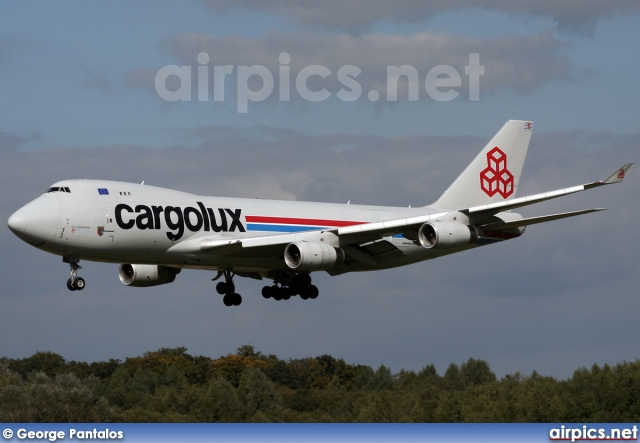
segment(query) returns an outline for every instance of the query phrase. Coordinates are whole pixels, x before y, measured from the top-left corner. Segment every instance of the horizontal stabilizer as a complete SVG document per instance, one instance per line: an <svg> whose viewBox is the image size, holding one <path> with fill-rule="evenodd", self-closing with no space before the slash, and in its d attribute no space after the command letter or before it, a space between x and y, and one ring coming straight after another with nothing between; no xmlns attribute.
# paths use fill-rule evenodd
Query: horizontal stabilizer
<svg viewBox="0 0 640 443"><path fill-rule="evenodd" d="M506 222L496 222L478 226L482 229L489 229L493 231L507 230L511 229L560 219L577 216L579 215L606 210L605 208L593 208L595 209L590 209L542 216L527 218Z"/></svg>

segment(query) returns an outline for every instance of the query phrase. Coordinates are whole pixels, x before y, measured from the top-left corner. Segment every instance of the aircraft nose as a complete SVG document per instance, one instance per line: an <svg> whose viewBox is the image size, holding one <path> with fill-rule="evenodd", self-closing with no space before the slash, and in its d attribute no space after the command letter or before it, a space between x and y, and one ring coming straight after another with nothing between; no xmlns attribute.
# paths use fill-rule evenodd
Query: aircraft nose
<svg viewBox="0 0 640 443"><path fill-rule="evenodd" d="M15 233L21 233L25 232L26 228L26 216L22 211L18 210L13 214L10 217L8 221L8 226L11 231Z"/></svg>
<svg viewBox="0 0 640 443"><path fill-rule="evenodd" d="M22 240L31 244L42 244L50 241L55 234L59 222L60 210L60 205L57 198L40 197L28 203L12 214L7 223L11 231Z"/></svg>

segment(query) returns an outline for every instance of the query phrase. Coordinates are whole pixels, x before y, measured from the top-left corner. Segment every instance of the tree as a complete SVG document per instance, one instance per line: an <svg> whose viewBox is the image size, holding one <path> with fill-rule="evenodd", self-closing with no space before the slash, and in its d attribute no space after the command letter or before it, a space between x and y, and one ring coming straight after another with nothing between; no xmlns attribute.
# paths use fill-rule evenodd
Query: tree
<svg viewBox="0 0 640 443"><path fill-rule="evenodd" d="M477 360L470 358L467 362L462 364L460 368L460 374L463 380L463 383L468 386L477 386L486 383L491 383L496 381L495 375L491 370L487 362L483 360Z"/></svg>
<svg viewBox="0 0 640 443"><path fill-rule="evenodd" d="M9 368L21 374L24 379L30 373L36 371L40 371L51 377L63 372L67 363L64 358L58 354L48 351L43 352L37 352L30 357L20 360L15 360L9 364Z"/></svg>
<svg viewBox="0 0 640 443"><path fill-rule="evenodd" d="M243 356L244 357L261 358L264 356L260 353L255 351L255 349L252 345L248 344L237 347L236 354Z"/></svg>
<svg viewBox="0 0 640 443"><path fill-rule="evenodd" d="M243 369L239 382L238 392L247 410L250 420L255 420L258 413L260 413L259 419L264 417L271 421L277 421L282 408L282 398L271 381L262 371L255 367L248 366Z"/></svg>
<svg viewBox="0 0 640 443"><path fill-rule="evenodd" d="M372 377L369 384L368 389L376 391L389 390L394 389L394 378L391 369L382 364L375 372Z"/></svg>
<svg viewBox="0 0 640 443"><path fill-rule="evenodd" d="M565 406L566 402L560 397L559 392L561 385L553 378L539 375L535 370L531 376L524 383L524 391L521 398L521 407L523 411L524 421L531 422L545 422L562 421L566 420ZM588 419L579 421L590 421Z"/></svg>
<svg viewBox="0 0 640 443"><path fill-rule="evenodd" d="M237 355L230 354L225 357L222 357L209 363L209 369L208 373L209 377L223 377L232 383L236 388L239 384L241 375L246 367L251 367L265 369L267 365L264 361L248 356Z"/></svg>
<svg viewBox="0 0 640 443"><path fill-rule="evenodd" d="M238 422L244 420L244 407L241 401L236 388L228 381L221 377L215 377L208 382L201 390L201 394L195 405L193 413L198 420L209 422Z"/></svg>
<svg viewBox="0 0 640 443"><path fill-rule="evenodd" d="M460 390L464 388L465 382L460 370L457 364L451 363L445 372L443 379L443 383L446 390Z"/></svg>

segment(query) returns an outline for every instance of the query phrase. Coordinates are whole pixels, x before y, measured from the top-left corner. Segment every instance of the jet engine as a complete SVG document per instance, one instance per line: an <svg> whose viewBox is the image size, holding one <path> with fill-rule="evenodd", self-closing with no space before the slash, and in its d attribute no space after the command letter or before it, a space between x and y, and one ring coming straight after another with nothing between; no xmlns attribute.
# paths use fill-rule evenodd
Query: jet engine
<svg viewBox="0 0 640 443"><path fill-rule="evenodd" d="M478 233L475 227L469 226L458 222L442 221L436 220L423 224L418 231L419 240L422 246L428 249L446 249L464 246L473 242L477 239Z"/></svg>
<svg viewBox="0 0 640 443"><path fill-rule="evenodd" d="M119 270L119 277L122 283L128 286L137 287L147 287L160 285L170 283L174 281L177 274L180 273L181 269L170 267L154 265L128 264L121 264Z"/></svg>
<svg viewBox="0 0 640 443"><path fill-rule="evenodd" d="M336 248L325 243L315 242L295 242L287 245L284 252L284 258L286 263L291 269L303 271L312 271L325 270L334 266L343 264L345 256L343 249Z"/></svg>

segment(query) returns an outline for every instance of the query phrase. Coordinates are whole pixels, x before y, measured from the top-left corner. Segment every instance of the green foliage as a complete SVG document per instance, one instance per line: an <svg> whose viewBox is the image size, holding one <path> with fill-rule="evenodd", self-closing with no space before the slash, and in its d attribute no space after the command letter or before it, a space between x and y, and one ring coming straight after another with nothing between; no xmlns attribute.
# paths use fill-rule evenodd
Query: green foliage
<svg viewBox="0 0 640 443"><path fill-rule="evenodd" d="M200 391L198 399L194 405L194 410L197 421L212 422L238 422L244 420L244 407L237 390L230 382L221 377L216 377L208 382Z"/></svg>
<svg viewBox="0 0 640 443"><path fill-rule="evenodd" d="M0 421L7 422L452 422L638 422L640 416L640 361L578 369L569 380L560 381L533 372L529 377L516 372L498 381L486 361L471 358L460 365L452 363L441 377L431 363L417 372L404 370L396 374L383 364L375 370L368 366L350 364L328 355L286 361L258 352L250 345L243 345L235 353L215 359L189 355L186 348L164 348L122 361L111 359L105 362L66 362L63 357L52 352L39 352L25 359L0 358Z"/></svg>
<svg viewBox="0 0 640 443"><path fill-rule="evenodd" d="M494 382L496 379L495 375L490 369L488 363L482 360L476 360L471 357L466 363L461 364L460 372L465 386L476 386Z"/></svg>
<svg viewBox="0 0 640 443"><path fill-rule="evenodd" d="M0 389L0 421L15 422L87 422L104 421L108 416L106 405L102 399L96 396L96 378L80 379L72 373L60 374L50 378L46 373L38 371L29 373L26 380L22 380L18 377L13 377L14 383L7 385Z"/></svg>
<svg viewBox="0 0 640 443"><path fill-rule="evenodd" d="M37 352L31 357L20 360L10 360L8 368L20 374L24 379L30 373L36 371L42 372L51 377L61 372L65 367L65 359L61 356L52 352Z"/></svg>
<svg viewBox="0 0 640 443"><path fill-rule="evenodd" d="M242 372L237 390L241 400L245 406L249 421L272 421L277 420L282 408L282 399L271 380L259 369L253 366L246 366Z"/></svg>

